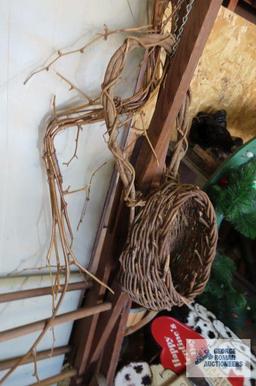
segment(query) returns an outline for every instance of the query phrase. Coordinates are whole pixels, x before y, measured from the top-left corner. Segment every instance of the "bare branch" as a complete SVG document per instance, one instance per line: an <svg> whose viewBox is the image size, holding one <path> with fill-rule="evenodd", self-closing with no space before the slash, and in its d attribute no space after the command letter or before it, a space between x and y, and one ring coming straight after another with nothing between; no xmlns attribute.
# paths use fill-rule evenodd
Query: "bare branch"
<svg viewBox="0 0 256 386"><path fill-rule="evenodd" d="M131 33L135 32L140 33L148 32L153 32L152 25L143 26L135 28L118 29L110 31L104 24L104 30L102 33L98 33L94 38L80 47L76 49L65 51L59 50L54 54L53 59L47 61L46 64L33 71L24 81L24 85L35 75L41 72L45 71L49 71L53 64L54 64L61 58L65 56L76 54L83 54L86 49L93 44L102 39L107 40L108 36L118 33Z"/></svg>
<svg viewBox="0 0 256 386"><path fill-rule="evenodd" d="M34 366L34 371L33 376L35 376L37 380L37 382L41 383L40 382L40 380L38 372L37 363L37 352L35 347L32 351L33 362Z"/></svg>
<svg viewBox="0 0 256 386"><path fill-rule="evenodd" d="M141 111L139 115L140 116L142 124L143 130L143 134L145 137L155 158L158 166L160 165L158 158L151 142L148 136L147 129L145 126L143 117L143 113Z"/></svg>
<svg viewBox="0 0 256 386"><path fill-rule="evenodd" d="M53 95L52 102L51 101L52 113L53 117L56 118L56 95Z"/></svg>
<svg viewBox="0 0 256 386"><path fill-rule="evenodd" d="M70 81L61 74L60 73L55 71L55 74L63 80L69 85L69 91L75 90L82 96L91 104L95 103L94 102L94 100L84 92L76 86Z"/></svg>
<svg viewBox="0 0 256 386"><path fill-rule="evenodd" d="M81 214L77 227L77 231L79 230L80 226L82 223L85 216L88 204L88 203L90 200L91 189L93 180L98 171L107 164L107 161L105 161L105 162L95 169L91 175L88 186L87 185L86 191L86 195L84 204L82 210Z"/></svg>
<svg viewBox="0 0 256 386"><path fill-rule="evenodd" d="M77 153L78 149L78 144L80 132L82 129L81 125L77 125L77 132L75 140L75 147L74 152L72 156L69 161L65 162L63 162L63 166L64 165L68 167L74 158L78 159Z"/></svg>
<svg viewBox="0 0 256 386"><path fill-rule="evenodd" d="M62 194L67 195L80 192L82 191L86 192L88 188L86 184L84 187L78 189L72 190L70 190L70 186L71 188L70 184L67 189L62 192L64 193Z"/></svg>

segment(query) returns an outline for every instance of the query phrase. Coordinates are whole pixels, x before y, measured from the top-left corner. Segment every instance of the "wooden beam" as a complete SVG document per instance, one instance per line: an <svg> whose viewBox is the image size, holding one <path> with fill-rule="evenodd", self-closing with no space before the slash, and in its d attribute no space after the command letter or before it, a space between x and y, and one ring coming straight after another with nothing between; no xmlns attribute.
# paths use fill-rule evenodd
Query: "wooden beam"
<svg viewBox="0 0 256 386"><path fill-rule="evenodd" d="M1 342L17 338L18 337L26 335L36 331L41 330L49 323L50 328L51 327L68 322L80 319L96 314L106 311L110 310L112 307L111 303L104 303L92 307L82 308L75 311L68 312L57 316L53 319L45 319L41 320L25 325L3 331L0 334L0 342Z"/></svg>
<svg viewBox="0 0 256 386"><path fill-rule="evenodd" d="M92 352L91 363L96 362L99 358L99 357L103 350L111 332L117 320L120 316L123 310L124 306L128 301L128 297L126 293L121 292L117 294L115 304L113 301L113 307L111 311L111 315L110 318L107 312L100 318L98 331L100 331L103 333L99 336L95 336L94 340L96 345L93 344L93 348Z"/></svg>
<svg viewBox="0 0 256 386"><path fill-rule="evenodd" d="M104 352L104 357L102 358L99 372L105 376L107 381L107 385L109 386L113 385L114 378L119 358L121 350L122 343L124 338L127 324L128 317L131 305L131 302L128 298L127 301L124 305L124 307L115 327L114 327L110 336L106 344Z"/></svg>
<svg viewBox="0 0 256 386"><path fill-rule="evenodd" d="M83 384L83 374L87 373L87 370L90 363L91 353L93 346L94 337L100 321L99 315L94 315L91 317L77 322L73 329L73 333L71 337L70 344L73 348L69 360L73 367L77 368L78 373L78 377L72 380L71 385L78 385ZM104 282L108 282L113 268L114 245L115 247L114 238L116 231L116 225L117 217L115 217L113 226L111 219L110 220L109 228L104 241L99 262L102 262L98 266L96 273L97 277L101 279ZM94 285L92 289L87 294L84 301L84 307L92 306L98 299L102 299L105 294L105 288ZM116 195L115 200L118 200L119 205L121 205L119 196L120 192ZM112 294L109 294L109 301L113 302L114 298ZM118 212L118 208L112 212L115 214ZM115 292L114 296L118 296L115 288L113 288ZM115 202L112 207L115 207Z"/></svg>
<svg viewBox="0 0 256 386"><path fill-rule="evenodd" d="M91 256L92 256L90 264L88 269L93 273L97 274L96 273L99 267L100 260L103 247L107 234L111 233L115 225L115 219L112 208L117 208L118 205L117 196L120 197L122 190L122 188L117 171L118 170L114 169L111 178L110 184L107 195L104 205L101 217L100 222L95 239L93 247Z"/></svg>
<svg viewBox="0 0 256 386"><path fill-rule="evenodd" d="M4 303L7 302L20 300L25 299L42 296L49 295L53 294L52 293L52 286L47 287L37 288L19 291L0 294L0 303ZM73 291L90 288L91 284L91 282L81 281L83 282L79 282L71 283L68 286L67 291ZM65 286L61 285L58 288L58 292L62 292L62 291L64 287Z"/></svg>
<svg viewBox="0 0 256 386"><path fill-rule="evenodd" d="M114 335L118 335L115 328L119 329L120 319L121 315L123 314L124 308L130 307L131 303L127 294L119 291L117 284L114 288L115 292L115 297L113 301L113 306L111 311L104 314L99 320L96 328L91 347L85 373L81 384L89 384L96 372L98 367L100 369L100 362L99 360L104 351L105 347L113 347L117 337L113 338L115 339L110 338ZM111 355L108 355L110 367L116 366L117 362L111 360ZM119 340L120 348L121 344ZM112 352L112 348L110 351Z"/></svg>
<svg viewBox="0 0 256 386"><path fill-rule="evenodd" d="M69 379L77 374L75 369L70 369L72 370L68 370L64 371L61 373L54 376L52 376L40 381L29 385L30 386L47 386L55 384L61 381Z"/></svg>
<svg viewBox="0 0 256 386"><path fill-rule="evenodd" d="M171 130L173 130L176 118L192 79L196 67L222 2L222 0L195 0L194 4L183 32L175 54L171 60L169 70L165 81L160 90L155 110L148 131L148 136L161 165L157 165L155 157L150 149L147 140L142 138L136 162L136 180L139 187L149 184L154 179L160 179L165 165L165 160L170 138Z"/></svg>
<svg viewBox="0 0 256 386"><path fill-rule="evenodd" d="M62 347L57 347L52 350L52 349L45 350L37 353L36 357L37 361L44 360L42 359L47 359L58 356L63 355L70 352L72 347L68 346L64 346ZM0 362L0 371L8 369L13 367L22 357L16 357L1 361ZM19 361L19 366L22 365L34 362L34 358L33 358L32 354L24 360L20 362Z"/></svg>
<svg viewBox="0 0 256 386"><path fill-rule="evenodd" d="M235 10L238 4L238 0L229 0L227 6L228 9L232 11L236 11Z"/></svg>

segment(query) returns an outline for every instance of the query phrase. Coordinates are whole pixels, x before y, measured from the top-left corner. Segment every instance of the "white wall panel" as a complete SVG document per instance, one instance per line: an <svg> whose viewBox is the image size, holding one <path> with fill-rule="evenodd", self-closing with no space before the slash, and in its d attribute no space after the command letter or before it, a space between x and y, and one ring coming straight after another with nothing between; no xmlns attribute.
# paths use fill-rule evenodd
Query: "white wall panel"
<svg viewBox="0 0 256 386"><path fill-rule="evenodd" d="M50 71L40 73L25 85L23 83L27 76L59 48L77 47L96 33L103 30L104 23L111 29L128 27L146 24L146 11L148 0L0 0L0 54L1 60L0 85L0 277L45 264L45 256L49 242L50 222L50 213L48 189L46 177L42 162L42 140L45 128L45 117L49 115L52 96L56 95L57 107L77 99L76 93L69 91L67 85L55 75L54 70L58 71L86 92L94 96L98 94L103 78L105 67L112 54L122 41L123 36L115 35L91 48L83 55L62 58ZM91 199L83 224L75 235L74 249L77 256L84 265L88 264L101 212L113 167L113 161L104 141L103 135L106 129L103 124L95 124L83 129L79 143L78 160L74 160L69 168L62 166L65 186L71 185L75 189L87 184L94 169L105 161L109 161L98 173L93 182ZM49 316L51 311L51 297L37 298L0 306L0 326L1 330L37 320ZM0 345L0 359L19 355L26 351L36 335L35 333ZM135 84L141 52L137 51L131 57L122 84L117 90L122 96L130 93ZM61 162L67 160L72 154L74 146L75 129L70 128L56 140L57 149ZM0 279L0 288L3 292L36 286L45 285L44 281L34 278L14 283L11 279ZM71 221L75 230L85 198L83 192L69 197ZM23 366L6 385L28 385L31 381L29 374L32 366ZM61 370L62 359L56 358L49 364L44 361L40 364L42 377L46 377ZM68 343L72 323L56 328L56 346ZM66 312L77 308L79 303L79 291L68 293L61 311ZM47 334L39 349L48 349L51 345L51 334Z"/></svg>

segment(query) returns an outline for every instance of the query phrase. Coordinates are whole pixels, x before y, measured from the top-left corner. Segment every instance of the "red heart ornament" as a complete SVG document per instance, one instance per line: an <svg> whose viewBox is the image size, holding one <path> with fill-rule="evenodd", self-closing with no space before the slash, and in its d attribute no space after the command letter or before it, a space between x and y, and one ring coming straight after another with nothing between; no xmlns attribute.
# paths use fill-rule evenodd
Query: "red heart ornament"
<svg viewBox="0 0 256 386"><path fill-rule="evenodd" d="M162 347L162 351L160 355L160 360L163 367L171 370L178 375L185 371L186 365L186 339L196 339L200 342L205 339L201 335L172 317L162 316L155 319L154 320L151 325L151 331L154 338L158 344ZM229 383L233 386L243 386L244 382L244 377L235 377L235 373L231 370L228 379ZM197 346L197 350L203 346ZM205 340L206 347L208 346Z"/></svg>
<svg viewBox="0 0 256 386"><path fill-rule="evenodd" d="M242 377L237 377L235 373L234 373L232 369L229 374L228 380L231 384L233 386L243 386L244 384L244 378Z"/></svg>
<svg viewBox="0 0 256 386"><path fill-rule="evenodd" d="M171 317L162 316L157 318L152 322L151 329L152 334L157 343L162 347L162 351L160 357L161 363L165 369L167 368L178 374L182 373L185 369L186 365L186 339L198 339L203 340L202 336L188 327Z"/></svg>

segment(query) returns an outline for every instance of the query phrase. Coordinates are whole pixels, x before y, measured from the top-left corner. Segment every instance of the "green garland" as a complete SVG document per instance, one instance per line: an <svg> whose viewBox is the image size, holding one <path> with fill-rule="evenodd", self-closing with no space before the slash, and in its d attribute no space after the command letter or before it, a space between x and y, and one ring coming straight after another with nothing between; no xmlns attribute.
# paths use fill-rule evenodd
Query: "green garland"
<svg viewBox="0 0 256 386"><path fill-rule="evenodd" d="M208 192L215 206L216 212L223 215L225 219L233 225L235 229L245 236L252 239L256 239L256 158L254 155L251 159L239 167L230 170L222 175L217 184L209 186ZM233 278L236 268L234 261L230 258L218 252L214 261L210 279L203 294L197 300L210 310L221 320L230 327L236 330L242 327L247 319L256 322L256 299L246 297L244 293L235 288Z"/></svg>
<svg viewBox="0 0 256 386"><path fill-rule="evenodd" d="M238 168L237 169L233 169L226 175L220 179L219 183L210 187L209 194L212 198L215 204L216 210L224 215L225 219L233 225L235 229L245 236L252 239L256 239L256 157L253 158Z"/></svg>

